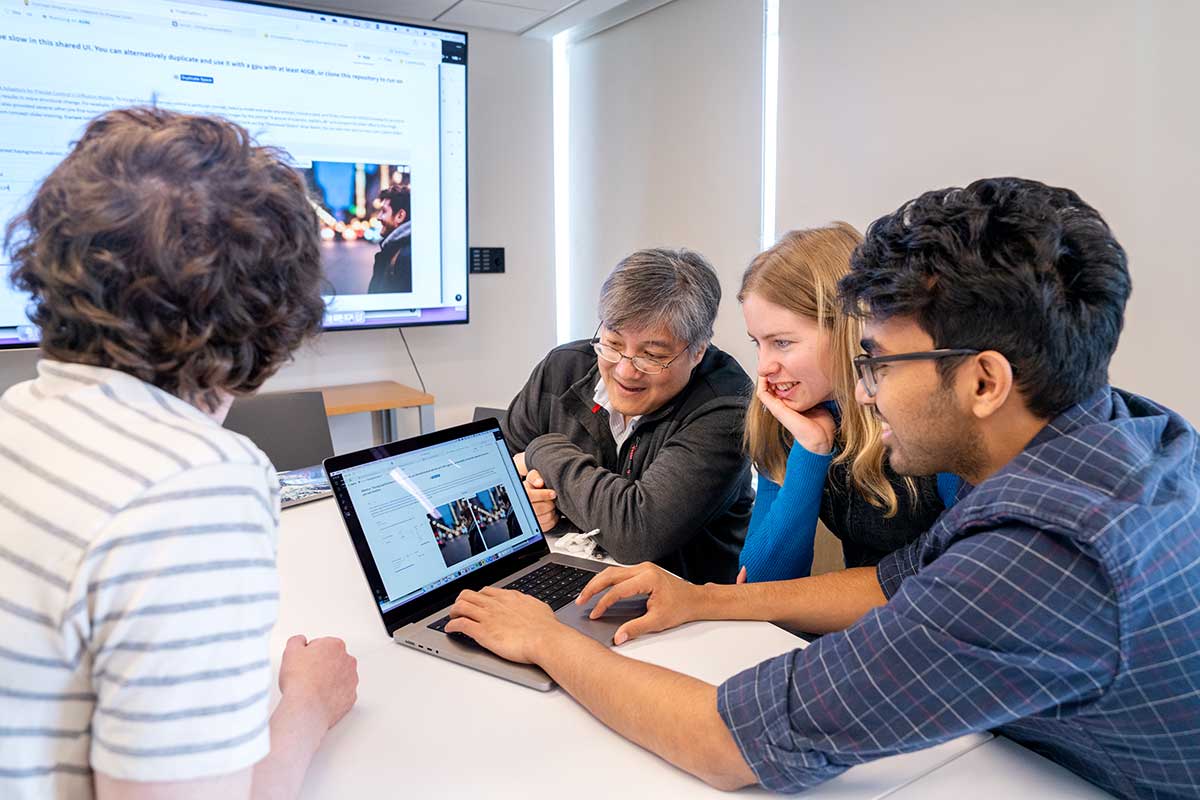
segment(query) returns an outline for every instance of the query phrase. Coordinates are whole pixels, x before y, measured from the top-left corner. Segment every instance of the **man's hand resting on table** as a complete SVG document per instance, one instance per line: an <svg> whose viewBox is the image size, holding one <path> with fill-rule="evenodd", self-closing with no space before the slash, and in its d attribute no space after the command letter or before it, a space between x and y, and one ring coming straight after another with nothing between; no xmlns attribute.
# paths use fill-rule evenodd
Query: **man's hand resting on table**
<svg viewBox="0 0 1200 800"><path fill-rule="evenodd" d="M594 619L603 615L614 602L636 596L647 595L645 614L622 625L614 634L614 643L618 645L643 634L665 630L703 617L699 613L699 601L703 588L674 576L652 563L646 562L630 567L610 567L596 575L584 588L575 602L581 605L608 588L608 592L602 596L589 616Z"/></svg>
<svg viewBox="0 0 1200 800"><path fill-rule="evenodd" d="M323 726L322 733L337 724L356 702L358 681L357 659L348 654L343 640L332 637L317 638L310 641L302 634L288 638L283 654L279 675L280 692L285 698L302 697L304 707L315 716Z"/></svg>

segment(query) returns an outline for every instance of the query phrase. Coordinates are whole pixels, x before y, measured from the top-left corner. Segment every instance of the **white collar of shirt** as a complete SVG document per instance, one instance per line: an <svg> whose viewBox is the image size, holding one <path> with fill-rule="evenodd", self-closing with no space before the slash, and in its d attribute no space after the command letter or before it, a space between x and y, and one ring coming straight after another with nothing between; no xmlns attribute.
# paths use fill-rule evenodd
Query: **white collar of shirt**
<svg viewBox="0 0 1200 800"><path fill-rule="evenodd" d="M602 377L598 380L594 393L594 402L603 408L608 412L610 431L619 450L632 433L635 427L642 417L642 415L626 417L612 407L605 382Z"/></svg>

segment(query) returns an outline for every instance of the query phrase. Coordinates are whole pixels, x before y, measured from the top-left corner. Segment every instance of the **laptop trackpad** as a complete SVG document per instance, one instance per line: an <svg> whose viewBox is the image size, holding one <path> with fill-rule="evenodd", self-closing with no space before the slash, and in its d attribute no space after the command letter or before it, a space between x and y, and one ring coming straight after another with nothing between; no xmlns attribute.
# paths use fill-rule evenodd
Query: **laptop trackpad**
<svg viewBox="0 0 1200 800"><path fill-rule="evenodd" d="M606 644L612 645L612 637L618 627L628 621L646 614L646 596L634 596L614 603L601 618L593 620L588 617L599 598L593 599L581 606L571 603L557 611L556 615L562 622L588 636Z"/></svg>

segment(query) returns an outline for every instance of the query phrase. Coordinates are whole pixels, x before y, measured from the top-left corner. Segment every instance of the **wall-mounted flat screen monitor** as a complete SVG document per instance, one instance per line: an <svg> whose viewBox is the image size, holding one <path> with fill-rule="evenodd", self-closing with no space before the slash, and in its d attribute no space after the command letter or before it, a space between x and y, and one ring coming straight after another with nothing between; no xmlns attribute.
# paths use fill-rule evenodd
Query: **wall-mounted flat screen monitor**
<svg viewBox="0 0 1200 800"><path fill-rule="evenodd" d="M189 113L221 115L246 127L259 143L284 148L308 183L321 238L326 278L326 330L460 323L468 321L467 242L467 35L462 32L236 0L0 0L0 227L28 204L38 183L65 156L89 119L115 108L148 104ZM9 255L0 254L0 347L36 346L39 333L27 318L28 297L11 287Z"/></svg>

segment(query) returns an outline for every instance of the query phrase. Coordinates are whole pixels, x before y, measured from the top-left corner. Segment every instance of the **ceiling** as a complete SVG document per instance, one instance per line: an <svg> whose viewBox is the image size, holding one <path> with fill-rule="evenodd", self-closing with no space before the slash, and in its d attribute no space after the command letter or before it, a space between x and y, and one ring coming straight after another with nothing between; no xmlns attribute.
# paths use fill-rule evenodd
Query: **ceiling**
<svg viewBox="0 0 1200 800"><path fill-rule="evenodd" d="M608 26L640 14L670 0L297 0L283 0L290 3L353 15L390 19L436 22L452 27L483 28L549 39L557 33L569 30L595 32L592 28Z"/></svg>

